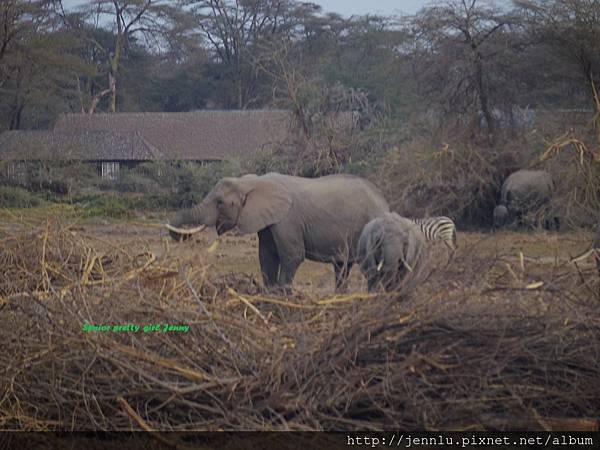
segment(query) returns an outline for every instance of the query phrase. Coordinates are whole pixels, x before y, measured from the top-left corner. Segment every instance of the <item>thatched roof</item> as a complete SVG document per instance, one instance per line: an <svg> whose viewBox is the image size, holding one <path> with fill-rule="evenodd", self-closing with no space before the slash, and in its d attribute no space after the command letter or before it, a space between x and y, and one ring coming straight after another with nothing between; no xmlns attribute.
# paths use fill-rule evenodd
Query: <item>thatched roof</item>
<svg viewBox="0 0 600 450"><path fill-rule="evenodd" d="M204 111L173 113L133 113L65 114L60 116L55 126L55 131L76 133L100 130L109 130L119 132L138 132L148 144L160 151L166 159L211 160L248 153L271 147L283 141L288 137L292 118L290 111L276 110L247 110L243 111Z"/></svg>
<svg viewBox="0 0 600 450"><path fill-rule="evenodd" d="M114 160L148 161L147 160L163 159L163 154L143 139L139 132L95 131L82 131L72 132L43 130L45 131L8 131L0 134L0 160Z"/></svg>

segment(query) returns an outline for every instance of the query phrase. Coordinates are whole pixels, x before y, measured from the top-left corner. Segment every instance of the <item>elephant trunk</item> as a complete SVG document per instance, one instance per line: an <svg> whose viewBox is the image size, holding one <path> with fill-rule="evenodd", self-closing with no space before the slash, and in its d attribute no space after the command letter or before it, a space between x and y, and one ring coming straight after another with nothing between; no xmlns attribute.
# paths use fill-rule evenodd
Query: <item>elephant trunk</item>
<svg viewBox="0 0 600 450"><path fill-rule="evenodd" d="M216 220L216 210L213 212L209 202L205 200L199 205L193 208L179 211L174 215L166 226L170 235L174 240L179 241L185 240L189 238L193 235L203 230L208 226L215 226ZM196 225L196 228L180 228L184 225Z"/></svg>
<svg viewBox="0 0 600 450"><path fill-rule="evenodd" d="M500 228L508 224L509 216L509 212L506 206L501 204L501 205L496 206L493 212L493 224L494 228Z"/></svg>

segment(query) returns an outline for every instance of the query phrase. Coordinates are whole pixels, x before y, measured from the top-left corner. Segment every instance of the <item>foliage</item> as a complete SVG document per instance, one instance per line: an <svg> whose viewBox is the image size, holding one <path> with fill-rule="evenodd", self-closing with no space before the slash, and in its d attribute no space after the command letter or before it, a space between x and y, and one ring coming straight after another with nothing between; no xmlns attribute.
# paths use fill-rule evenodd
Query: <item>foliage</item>
<svg viewBox="0 0 600 450"><path fill-rule="evenodd" d="M511 114L514 106L581 107L584 89L590 90L590 80L596 80L596 26L584 17L598 17L591 13L600 6L586 2L519 0L514 10L496 8L489 0L478 0L466 3L454 0L424 8L416 16L402 17L365 16L347 19L335 14L324 14L317 5L295 1L281 2L266 0L249 2L190 0L184 9L174 0L118 2L103 0L78 8L62 9L59 2L48 0L8 0L2 3L0 89L7 100L0 108L0 128L46 128L61 111L186 111L202 108L256 108L271 107L297 109L299 99L308 103L341 87L347 92L360 93L372 105L394 117L405 121L423 112L453 127L481 129L483 138L499 114ZM576 48L582 48L581 60L577 60Z"/></svg>
<svg viewBox="0 0 600 450"><path fill-rule="evenodd" d="M3 162L0 166L2 170L0 182L9 186L17 186L35 192L45 193L51 196L55 194L69 196L82 189L93 186L99 178L94 168L89 164L85 163L39 160L29 160L24 162ZM9 176L7 170L11 165L16 173Z"/></svg>
<svg viewBox="0 0 600 450"><path fill-rule="evenodd" d="M43 202L39 197L24 189L19 187L0 186L0 208L28 208L41 206Z"/></svg>
<svg viewBox="0 0 600 450"><path fill-rule="evenodd" d="M113 190L121 192L136 192L155 193L158 189L157 184L150 178L144 176L143 174L136 170L129 170L124 168L119 171L117 178L114 180L102 180L99 185L102 190Z"/></svg>
<svg viewBox="0 0 600 450"><path fill-rule="evenodd" d="M0 3L0 84L3 100L0 104L0 130L47 126L58 113L67 110L70 99L75 95L75 73L85 74L90 72L90 68L83 59L79 57L73 49L77 47L77 39L58 24L53 8L55 3L51 0L6 0Z"/></svg>
<svg viewBox="0 0 600 450"><path fill-rule="evenodd" d="M202 166L192 163L182 163L179 168L176 180L175 203L176 207L189 207L201 201L206 194L214 187L218 180L225 176L236 176L243 175L239 161L231 160L226 161Z"/></svg>
<svg viewBox="0 0 600 450"><path fill-rule="evenodd" d="M76 206L76 210L82 217L99 217L122 218L130 216L133 212L125 197L112 194L105 194L103 195L90 195L79 197L73 200Z"/></svg>
<svg viewBox="0 0 600 450"><path fill-rule="evenodd" d="M499 147L483 152L471 146L452 143L447 143L437 149L432 142L422 139L416 139L405 145L394 148L378 161L375 171L372 176L374 182L382 188L390 204L391 209L406 217L421 217L443 215L450 217L461 226L490 225L492 212L499 195L501 185L506 176L523 165L527 158L527 154L511 148Z"/></svg>
<svg viewBox="0 0 600 450"><path fill-rule="evenodd" d="M227 176L238 176L246 172L242 170L242 162L234 159L230 159L222 162L217 162L206 165L190 162L169 163L161 162L141 164L132 169L122 169L115 180L102 180L98 185L103 191L112 191L143 194L139 199L145 198L149 199L149 205L171 208L188 207L200 201L213 187L220 178Z"/></svg>

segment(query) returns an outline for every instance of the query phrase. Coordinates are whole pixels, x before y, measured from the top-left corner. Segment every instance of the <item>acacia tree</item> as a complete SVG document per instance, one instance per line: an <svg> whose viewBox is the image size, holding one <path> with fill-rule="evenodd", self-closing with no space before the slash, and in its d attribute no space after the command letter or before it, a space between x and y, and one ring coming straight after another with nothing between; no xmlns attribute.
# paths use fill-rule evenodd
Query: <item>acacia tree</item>
<svg viewBox="0 0 600 450"><path fill-rule="evenodd" d="M286 40L296 24L296 12L304 6L293 1L285 0L190 0L186 2L192 7L197 26L205 43L212 51L213 59L218 77L233 89L228 106L244 109L260 100L257 93L260 81L260 73L251 62L258 57L261 50L267 43L277 40Z"/></svg>
<svg viewBox="0 0 600 450"><path fill-rule="evenodd" d="M84 73L89 70L85 62L71 51L75 40L66 33L59 20L52 0L8 0L0 3L0 84L3 100L0 104L0 119L2 126L11 129L16 129L33 125L45 125L54 111L60 108L64 100L74 92L72 83L69 83L75 73ZM28 113L30 120L22 120Z"/></svg>
<svg viewBox="0 0 600 450"><path fill-rule="evenodd" d="M566 69L579 74L579 78L589 94L590 103L595 112L596 141L600 146L600 96L598 92L600 85L600 0L515 0L514 2L519 8L521 13L524 17L532 38L553 50L561 59Z"/></svg>
<svg viewBox="0 0 600 450"><path fill-rule="evenodd" d="M467 114L474 118L471 125L479 129L484 124L492 141L496 133L496 119L494 115L493 92L499 88L495 84L495 73L499 68L493 66L510 47L507 43L508 35L503 33L512 22L505 13L486 0L447 0L434 6L422 9L413 19L411 24L415 38L413 56L419 67L417 75L420 79L422 93L433 102L441 106L446 114ZM480 111L484 120L478 120Z"/></svg>
<svg viewBox="0 0 600 450"><path fill-rule="evenodd" d="M17 70L16 66L6 59L15 59L27 52L28 47L28 43L32 36L49 28L49 20L52 13L52 0L3 0L0 4L0 87L11 77L11 71Z"/></svg>
<svg viewBox="0 0 600 450"><path fill-rule="evenodd" d="M116 112L117 105L118 79L123 56L130 46L130 42L135 38L144 40L145 44L159 51L168 45L170 37L175 30L180 30L185 15L178 5L167 0L92 0L89 5L82 7L83 22L77 20L77 15L64 15L65 20L75 32L95 47L95 51L103 57L107 63L106 68L107 86L94 95L86 112L93 113L104 96L109 96L108 112ZM108 42L96 39L98 33L90 32L90 28L108 28L112 34L112 39Z"/></svg>

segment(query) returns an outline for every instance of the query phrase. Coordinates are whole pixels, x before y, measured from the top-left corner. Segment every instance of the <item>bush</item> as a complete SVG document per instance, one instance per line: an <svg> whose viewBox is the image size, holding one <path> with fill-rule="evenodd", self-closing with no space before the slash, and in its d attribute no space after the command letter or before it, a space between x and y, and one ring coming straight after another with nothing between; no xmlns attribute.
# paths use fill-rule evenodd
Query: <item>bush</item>
<svg viewBox="0 0 600 450"><path fill-rule="evenodd" d="M41 199L23 188L17 187L0 186L0 207L5 208L28 208L40 206L43 202Z"/></svg>
<svg viewBox="0 0 600 450"><path fill-rule="evenodd" d="M81 197L74 200L77 212L86 217L92 217L99 216L103 217L120 218L132 216L132 209L130 203L124 197L108 194L99 194L97 195L90 195Z"/></svg>
<svg viewBox="0 0 600 450"><path fill-rule="evenodd" d="M416 139L403 147L390 150L387 155L378 161L373 180L383 189L392 209L407 217L420 217L442 215L450 217L462 226L490 226L493 209L499 197L501 184L508 174L522 166L523 153L504 147L478 149L466 144L444 144L441 149L437 149L426 140Z"/></svg>
<svg viewBox="0 0 600 450"><path fill-rule="evenodd" d="M93 186L97 181L99 177L95 168L92 164L81 162L49 161L30 161L15 163L17 166L15 170L19 173L10 177L4 175L1 180L2 183L9 186L19 187L36 192L44 192L48 194L69 195L75 195L81 190L87 187Z"/></svg>
<svg viewBox="0 0 600 450"><path fill-rule="evenodd" d="M97 186L104 191L115 191L127 193L139 193L145 195L136 197L135 204L141 207L145 205L155 208L175 208L188 207L200 201L214 186L219 179L226 176L237 176L243 173L241 161L234 159L203 165L193 162L182 162L173 164L165 162L147 163L140 164L134 168L121 170L116 180L102 180Z"/></svg>
<svg viewBox="0 0 600 450"><path fill-rule="evenodd" d="M160 191L160 188L154 180L146 177L141 173L135 170L129 170L125 169L120 171L117 179L108 182L104 182L103 186L111 187L111 190L122 192L154 193Z"/></svg>
<svg viewBox="0 0 600 450"><path fill-rule="evenodd" d="M201 166L195 163L182 163L178 169L176 181L174 206L179 208L184 207L189 207L201 201L220 179L227 176L235 177L243 174L242 165L239 160L231 159L225 161L212 163L212 164Z"/></svg>
<svg viewBox="0 0 600 450"><path fill-rule="evenodd" d="M587 145L583 140L578 139L573 136L563 135L558 139L544 146L545 151L541 152L538 161L543 169L551 173L557 186L549 215L561 218L561 224L571 228L590 227L596 224L600 215L600 151L594 150L592 144Z"/></svg>

